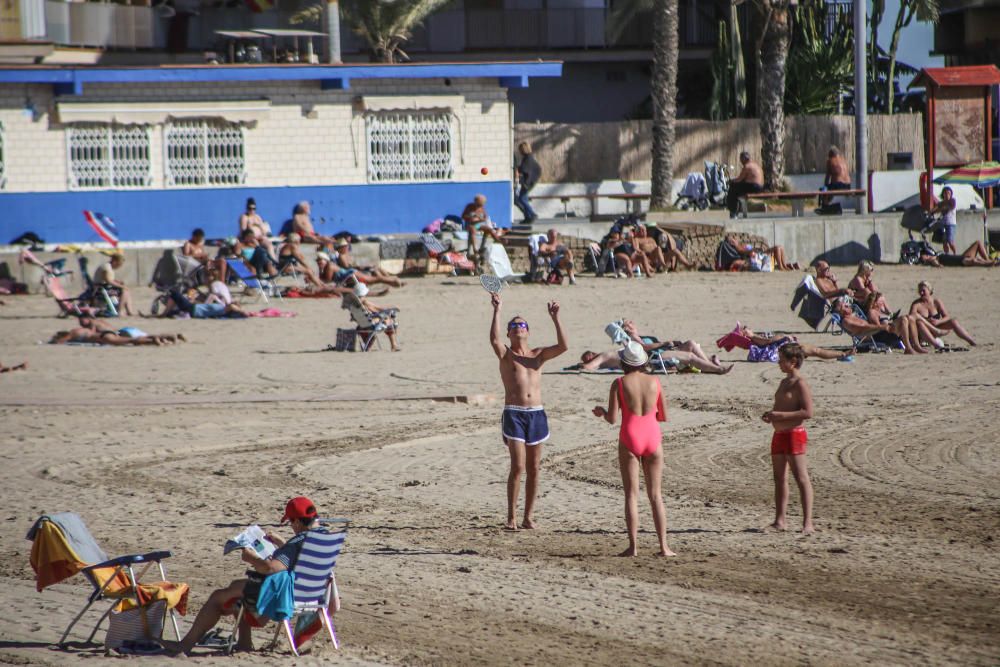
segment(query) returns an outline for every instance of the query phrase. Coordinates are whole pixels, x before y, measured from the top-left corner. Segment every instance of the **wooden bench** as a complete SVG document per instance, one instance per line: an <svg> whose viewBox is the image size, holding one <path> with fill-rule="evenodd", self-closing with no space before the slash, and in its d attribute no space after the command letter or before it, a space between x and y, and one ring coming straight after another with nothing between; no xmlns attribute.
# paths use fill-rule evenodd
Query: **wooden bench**
<svg viewBox="0 0 1000 667"><path fill-rule="evenodd" d="M619 194L613 194L603 195L610 199L624 200L627 204L628 212L637 215L641 213L641 205L643 201L651 199L651 194L647 193L623 193Z"/></svg>
<svg viewBox="0 0 1000 667"><path fill-rule="evenodd" d="M590 193L584 194L543 195L529 195L531 200L551 200L556 199L560 200L563 205L564 211L564 218L568 218L568 204L571 199L588 199L591 203L591 209L592 215L596 215L596 201L600 195Z"/></svg>
<svg viewBox="0 0 1000 667"><path fill-rule="evenodd" d="M789 192L770 192L750 193L739 199L739 215L746 218L748 214L747 200L754 200L781 199L790 201L792 208L792 217L803 217L805 200L823 196L840 197L858 197L867 196L867 191L863 189L845 189L843 190L817 191Z"/></svg>

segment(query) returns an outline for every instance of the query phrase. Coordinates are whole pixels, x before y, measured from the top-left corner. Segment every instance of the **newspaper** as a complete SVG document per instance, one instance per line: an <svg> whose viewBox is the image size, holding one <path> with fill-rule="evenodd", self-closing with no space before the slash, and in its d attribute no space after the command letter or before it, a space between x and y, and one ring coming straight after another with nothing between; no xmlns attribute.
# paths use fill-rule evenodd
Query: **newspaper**
<svg viewBox="0 0 1000 667"><path fill-rule="evenodd" d="M267 559L273 554L276 548L274 544L265 538L265 534L259 526L255 524L246 528L240 533L226 542L224 546L224 554L243 548L248 548L255 552L260 559Z"/></svg>

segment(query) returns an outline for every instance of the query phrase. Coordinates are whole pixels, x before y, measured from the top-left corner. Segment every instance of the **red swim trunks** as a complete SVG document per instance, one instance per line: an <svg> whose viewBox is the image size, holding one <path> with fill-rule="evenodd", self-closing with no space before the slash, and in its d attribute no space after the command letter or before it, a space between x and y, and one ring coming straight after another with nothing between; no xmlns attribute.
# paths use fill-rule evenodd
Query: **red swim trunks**
<svg viewBox="0 0 1000 667"><path fill-rule="evenodd" d="M800 426L790 430L777 432L773 434L771 445L771 455L804 455L806 452L806 445L808 440L806 428Z"/></svg>

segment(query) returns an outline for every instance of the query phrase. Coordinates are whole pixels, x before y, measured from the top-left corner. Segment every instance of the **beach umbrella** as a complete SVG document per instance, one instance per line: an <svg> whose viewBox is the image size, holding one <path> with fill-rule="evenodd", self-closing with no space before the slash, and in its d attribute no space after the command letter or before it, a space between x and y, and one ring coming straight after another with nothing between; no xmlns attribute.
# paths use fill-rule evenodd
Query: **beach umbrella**
<svg viewBox="0 0 1000 667"><path fill-rule="evenodd" d="M980 190L1000 185L1000 163L994 161L971 164L954 169L934 179L934 183L949 184L962 184L969 185Z"/></svg>
<svg viewBox="0 0 1000 667"><path fill-rule="evenodd" d="M102 239L110 244L115 248L118 244L118 231L117 227L110 217L102 213L88 210L83 211L85 219L90 226Z"/></svg>
<svg viewBox="0 0 1000 667"><path fill-rule="evenodd" d="M993 161L974 163L954 169L934 179L934 183L953 184L961 184L970 185L978 190L982 195L985 189L1000 185L1000 163ZM989 247L989 239L987 225L987 215L984 209L983 215L984 243ZM983 196L985 203L987 197Z"/></svg>

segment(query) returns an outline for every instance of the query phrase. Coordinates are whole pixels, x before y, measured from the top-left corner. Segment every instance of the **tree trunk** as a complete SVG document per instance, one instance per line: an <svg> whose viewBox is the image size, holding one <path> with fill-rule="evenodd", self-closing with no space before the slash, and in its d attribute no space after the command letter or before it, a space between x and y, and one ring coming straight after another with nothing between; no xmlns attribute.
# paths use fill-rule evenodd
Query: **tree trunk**
<svg viewBox="0 0 1000 667"><path fill-rule="evenodd" d="M663 209L671 206L674 152L678 64L678 0L654 0L653 11L654 15L653 62L651 89L653 104L652 177L650 209Z"/></svg>
<svg viewBox="0 0 1000 667"><path fill-rule="evenodd" d="M913 10L905 0L901 0L899 9L894 26L888 55L889 59L886 85L887 91L886 113L890 115L894 113L894 98L895 90L894 83L897 55L902 29L911 23L913 15Z"/></svg>
<svg viewBox="0 0 1000 667"><path fill-rule="evenodd" d="M790 39L789 14L788 10L789 0L770 0L766 3L769 16L760 39L760 67L758 75L758 104L762 151L761 161L764 174L764 190L775 191L781 187L784 174L784 117L785 71Z"/></svg>

